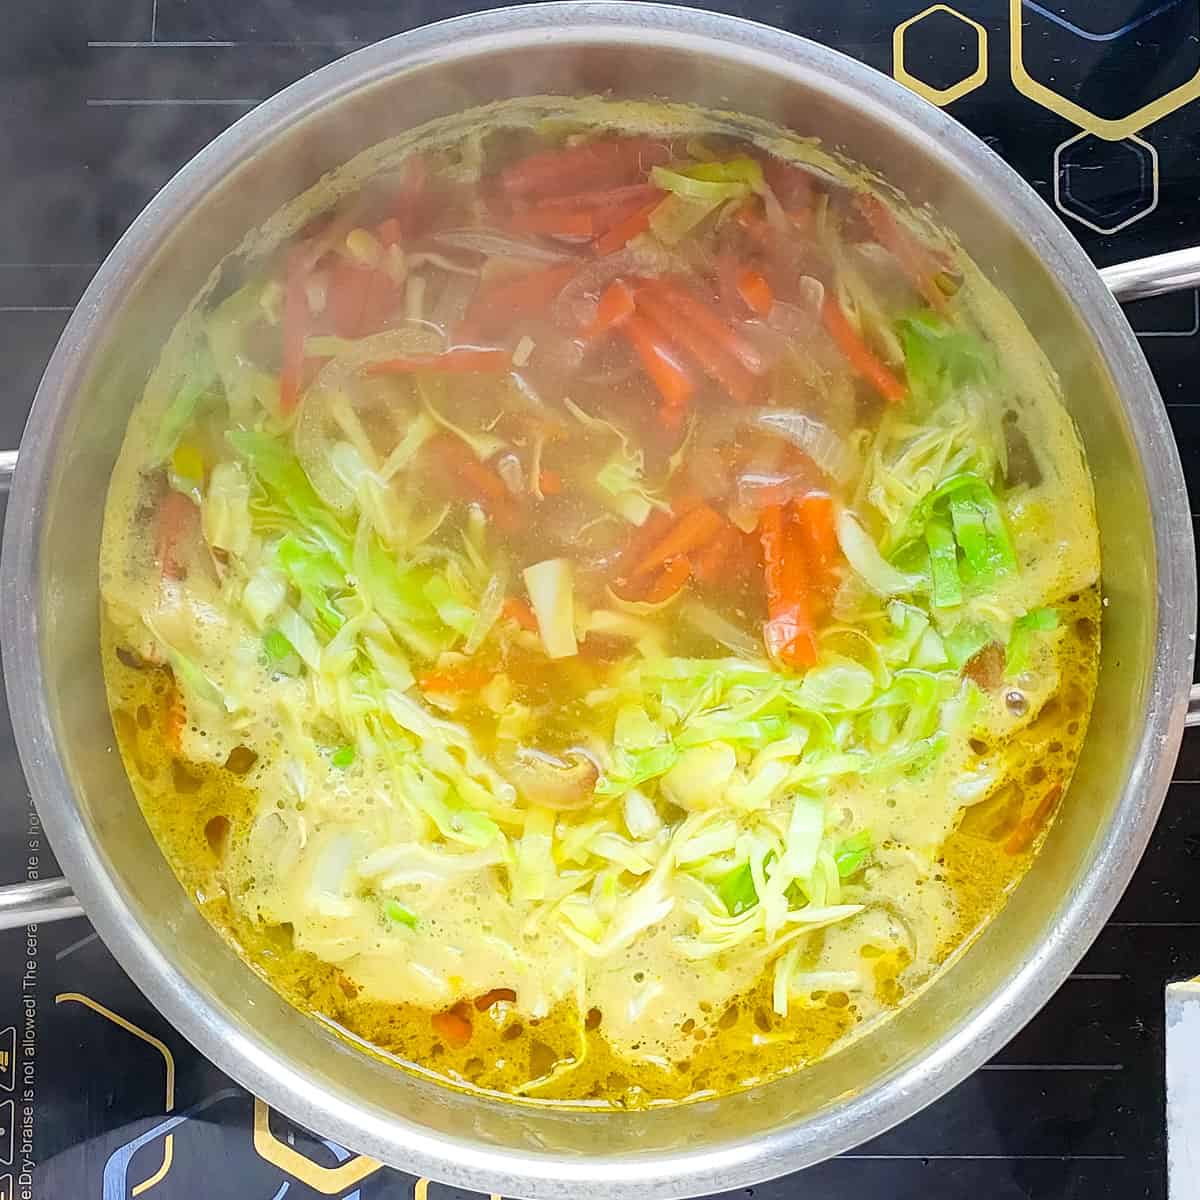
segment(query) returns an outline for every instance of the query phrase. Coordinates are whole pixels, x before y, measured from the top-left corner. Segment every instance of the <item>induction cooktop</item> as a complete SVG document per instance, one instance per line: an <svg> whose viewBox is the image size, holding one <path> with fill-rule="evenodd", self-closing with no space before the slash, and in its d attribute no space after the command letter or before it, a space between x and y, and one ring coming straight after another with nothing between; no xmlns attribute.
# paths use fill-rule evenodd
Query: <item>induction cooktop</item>
<svg viewBox="0 0 1200 1200"><path fill-rule="evenodd" d="M136 213L180 165L254 104L297 78L367 42L484 5L411 0L50 0L4 7L0 70L0 446L15 446L46 359L90 276ZM725 0L708 6L781 27L836 47L888 73L972 128L1031 182L1100 266L1200 241L1200 11L1195 0L974 0L923 7L919 0ZM1085 1198L1165 1197L1162 988L1166 981L1200 970L1200 739L1187 741L1155 840L1113 919L1047 1008L994 1059L939 1102L883 1136L823 1166L739 1193L764 1200ZM273 1112L199 1056L142 997L83 919L0 933L0 1199L295 1200L448 1200L463 1193L375 1164ZM1200 295L1192 291L1131 304L1127 310L1168 404L1196 509L1200 488ZM0 717L0 882L15 882L56 870L19 768L6 713Z"/></svg>

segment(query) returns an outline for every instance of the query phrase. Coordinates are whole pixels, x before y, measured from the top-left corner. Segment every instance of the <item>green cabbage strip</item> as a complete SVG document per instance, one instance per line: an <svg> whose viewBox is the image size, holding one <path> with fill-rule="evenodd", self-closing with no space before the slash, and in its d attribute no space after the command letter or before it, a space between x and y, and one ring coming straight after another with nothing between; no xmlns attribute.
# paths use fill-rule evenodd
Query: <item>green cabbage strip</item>
<svg viewBox="0 0 1200 1200"><path fill-rule="evenodd" d="M203 402L219 383L215 362L206 345L200 344L194 350L186 373L173 398L164 412L151 454L152 462L162 462L170 456L187 427L191 424Z"/></svg>
<svg viewBox="0 0 1200 1200"><path fill-rule="evenodd" d="M928 562L931 595L935 608L954 607L962 601L964 585L979 592L1018 569L1014 547L997 496L988 483L978 474L964 470L944 480L921 500L908 517L892 556L892 563L908 565L917 546L922 543Z"/></svg>
<svg viewBox="0 0 1200 1200"><path fill-rule="evenodd" d="M951 323L931 310L923 310L898 320L896 328L904 352L906 378L914 406L920 411L931 410L964 386L993 382L999 373L994 350L977 335Z"/></svg>
<svg viewBox="0 0 1200 1200"><path fill-rule="evenodd" d="M850 878L862 870L871 855L872 849L872 841L869 832L864 830L857 833L839 843L834 851L834 859L840 878Z"/></svg>
<svg viewBox="0 0 1200 1200"><path fill-rule="evenodd" d="M1006 677L1020 674L1028 665L1035 634L1050 632L1058 628L1058 615L1056 610L1048 608L1041 608L1030 611L1015 621L1007 646L1005 670Z"/></svg>

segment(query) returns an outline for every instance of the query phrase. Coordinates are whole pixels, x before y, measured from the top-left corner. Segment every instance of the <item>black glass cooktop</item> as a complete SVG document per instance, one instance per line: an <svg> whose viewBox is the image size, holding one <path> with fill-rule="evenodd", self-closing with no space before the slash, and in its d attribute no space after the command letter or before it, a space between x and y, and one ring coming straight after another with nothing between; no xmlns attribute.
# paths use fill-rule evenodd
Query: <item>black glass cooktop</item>
<svg viewBox="0 0 1200 1200"><path fill-rule="evenodd" d="M15 446L45 360L92 272L139 209L181 164L258 100L359 45L480 4L423 0L46 0L4 6L0 44L0 445ZM710 6L779 26L837 47L898 78L969 125L1028 178L1100 265L1200 241L1200 7L1193 0L968 0L922 8L921 0L724 0ZM1048 1007L996 1058L937 1104L877 1140L820 1167L743 1193L767 1200L790 1198L1117 1198L1165 1196L1162 984L1200 969L1200 744L1186 745L1155 840L1114 918ZM365 1162L316 1133L292 1127L204 1060L148 1005L82 919L0 935L0 1199L292 1200L450 1200L452 1190ZM1169 406L1196 507L1200 500L1200 296L1193 291L1131 305L1128 311ZM0 882L54 869L23 782L6 717L0 730Z"/></svg>

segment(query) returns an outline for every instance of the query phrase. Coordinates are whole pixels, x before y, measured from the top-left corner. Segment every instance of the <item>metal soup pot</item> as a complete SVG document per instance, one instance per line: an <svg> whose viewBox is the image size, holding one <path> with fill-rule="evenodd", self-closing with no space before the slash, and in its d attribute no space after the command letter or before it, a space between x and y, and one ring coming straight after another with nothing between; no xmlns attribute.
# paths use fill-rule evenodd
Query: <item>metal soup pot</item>
<svg viewBox="0 0 1200 1200"><path fill-rule="evenodd" d="M86 912L125 970L172 1024L229 1075L295 1120L381 1161L474 1191L533 1197L689 1196L739 1187L812 1164L876 1136L949 1090L1004 1045L1058 988L1111 913L1145 847L1164 797L1187 714L1196 602L1192 529L1181 470L1157 387L1113 295L1147 294L1198 282L1200 255L1185 252L1099 274L1035 192L961 125L879 73L803 39L730 17L638 3L579 3L517 8L440 23L361 50L306 78L245 116L177 174L119 241L77 307L45 372L19 452L3 543L2 635L6 680L20 755L40 815L69 880L22 887L2 898L9 925ZM238 958L181 889L144 823L114 746L98 652L98 550L106 489L128 416L168 330L215 262L248 230L329 168L401 128L493 99L536 93L597 93L673 99L743 111L827 140L935 209L1012 298L1058 371L1095 475L1107 602L1096 707L1075 780L1042 852L1002 912L952 968L883 1025L804 1072L745 1092L685 1106L630 1113L539 1108L467 1094L375 1061L288 1005Z"/></svg>

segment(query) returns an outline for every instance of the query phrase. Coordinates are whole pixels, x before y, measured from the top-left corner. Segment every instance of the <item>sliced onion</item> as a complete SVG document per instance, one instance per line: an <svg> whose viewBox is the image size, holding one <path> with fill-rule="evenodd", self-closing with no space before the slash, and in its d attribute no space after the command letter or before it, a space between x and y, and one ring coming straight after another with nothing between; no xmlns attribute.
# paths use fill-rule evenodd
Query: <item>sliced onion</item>
<svg viewBox="0 0 1200 1200"><path fill-rule="evenodd" d="M638 274L641 270L638 258L627 248L617 253L599 259L585 267L566 285L555 300L552 311L554 323L562 330L573 333L587 325L595 318L600 294L608 283L621 276Z"/></svg>
<svg viewBox="0 0 1200 1200"><path fill-rule="evenodd" d="M655 602L624 599L610 585L606 590L608 601L614 609L627 614L640 617L651 616L664 611L675 603L681 596L685 590L682 586L664 600Z"/></svg>
<svg viewBox="0 0 1200 1200"><path fill-rule="evenodd" d="M414 269L424 265L431 265L449 273L468 276L473 278L479 275L479 268L464 265L435 252L419 252L408 256L407 263L410 269Z"/></svg>
<svg viewBox="0 0 1200 1200"><path fill-rule="evenodd" d="M853 457L847 442L826 425L795 409L764 408L759 410L751 420L752 427L779 436L801 450L822 471L837 483L846 483L853 470Z"/></svg>
<svg viewBox="0 0 1200 1200"><path fill-rule="evenodd" d="M507 257L551 263L563 261L573 256L561 249L553 248L542 243L526 240L486 229L456 229L441 232L434 235L432 240L444 246L477 253L490 257Z"/></svg>
<svg viewBox="0 0 1200 1200"><path fill-rule="evenodd" d="M505 597L506 577L503 572L496 572L491 577L481 597L475 620L463 648L465 654L472 655L480 648L500 616Z"/></svg>
<svg viewBox="0 0 1200 1200"><path fill-rule="evenodd" d="M775 301L767 318L767 324L773 329L791 339L805 341L811 338L819 327L821 309L823 305L825 289L823 283L811 276L803 276L798 283L798 293L796 302Z"/></svg>
<svg viewBox="0 0 1200 1200"><path fill-rule="evenodd" d="M695 629L744 658L756 660L763 658L763 647L722 615L697 600L690 600L680 609L680 615Z"/></svg>
<svg viewBox="0 0 1200 1200"><path fill-rule="evenodd" d="M908 574L899 570L884 559L871 537L850 510L842 510L838 517L837 526L838 541L851 567L873 592L885 596L909 594L920 587L924 581L921 576Z"/></svg>

